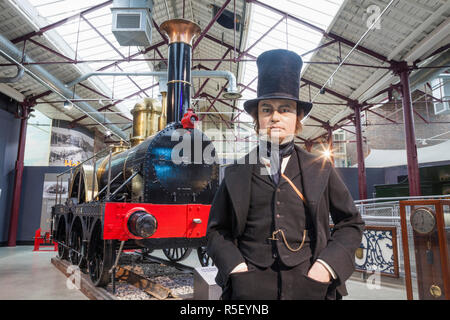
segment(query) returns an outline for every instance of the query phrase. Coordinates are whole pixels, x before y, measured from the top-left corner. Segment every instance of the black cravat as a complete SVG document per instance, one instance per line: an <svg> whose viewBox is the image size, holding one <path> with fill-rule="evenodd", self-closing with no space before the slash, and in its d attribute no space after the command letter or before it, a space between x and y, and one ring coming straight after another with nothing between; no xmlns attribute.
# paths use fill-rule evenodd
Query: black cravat
<svg viewBox="0 0 450 320"><path fill-rule="evenodd" d="M278 185L281 173L281 166L283 158L287 157L291 155L294 149L294 140L290 141L280 145L274 145L273 148L271 142L267 141L267 154L270 159L271 170L270 168L271 177L274 183ZM274 167L277 170L273 170Z"/></svg>

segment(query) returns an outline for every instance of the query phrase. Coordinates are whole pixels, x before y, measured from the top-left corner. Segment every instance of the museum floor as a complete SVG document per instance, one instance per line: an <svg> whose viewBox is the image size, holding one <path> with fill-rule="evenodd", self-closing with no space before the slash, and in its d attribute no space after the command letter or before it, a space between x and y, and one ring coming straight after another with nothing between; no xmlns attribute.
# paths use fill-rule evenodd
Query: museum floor
<svg viewBox="0 0 450 320"><path fill-rule="evenodd" d="M0 300L18 299L23 300L33 299L54 300L84 300L88 299L77 289L69 289L66 285L66 277L50 263L50 259L57 253L53 252L32 252L33 246L19 246L15 247L0 247ZM349 295L343 298L347 300L402 300L406 299L406 293L403 286L390 282L381 281L381 286L378 287L360 279L362 275L355 273L347 283ZM194 267L198 267L199 265L196 255L192 254L183 262Z"/></svg>

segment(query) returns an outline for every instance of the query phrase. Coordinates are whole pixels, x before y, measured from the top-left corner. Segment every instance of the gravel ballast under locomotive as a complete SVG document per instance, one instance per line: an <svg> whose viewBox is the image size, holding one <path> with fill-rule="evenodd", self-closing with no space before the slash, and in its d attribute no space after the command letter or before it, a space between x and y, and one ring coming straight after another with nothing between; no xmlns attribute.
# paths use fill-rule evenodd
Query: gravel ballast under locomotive
<svg viewBox="0 0 450 320"><path fill-rule="evenodd" d="M133 136L130 140L132 147L118 146L103 157L96 156L73 169L69 183L69 196L64 204L59 201L53 209L52 236L58 243L58 254L60 258L69 259L71 263L87 270L93 283L98 286L106 285L110 280L117 256L122 250L144 248L148 250L165 249L176 260L180 259L178 248L183 248L181 255L186 255L190 248L198 248L199 258L203 257L202 247L206 245L206 229L211 203L218 186L218 163L209 161L173 161L172 154L181 141L173 136L189 140L194 155L196 147L203 153L206 149L215 158L215 152L211 141L199 130L194 128L193 121L198 119L189 107L190 103L192 39L200 34L200 28L194 23L180 18L163 22L160 29L169 36L169 58L167 84L167 109L163 100L162 107L158 100L147 98L133 108ZM181 130L184 134L175 134Z"/></svg>

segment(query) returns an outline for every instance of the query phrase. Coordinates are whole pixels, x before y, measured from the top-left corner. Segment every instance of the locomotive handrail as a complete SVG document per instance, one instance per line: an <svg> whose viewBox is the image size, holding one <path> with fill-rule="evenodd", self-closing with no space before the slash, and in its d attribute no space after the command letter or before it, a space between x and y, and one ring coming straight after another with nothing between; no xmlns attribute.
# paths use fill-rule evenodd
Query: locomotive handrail
<svg viewBox="0 0 450 320"><path fill-rule="evenodd" d="M112 148L109 149L108 164L108 174L107 189L107 197L109 200L110 195L110 191L111 177L111 168L112 152Z"/></svg>
<svg viewBox="0 0 450 320"><path fill-rule="evenodd" d="M92 156L79 163L77 166L69 168L69 169L57 175L57 177L61 177L60 176L65 174L69 172L70 171L75 170L83 164L88 161L92 159L93 158L98 157L96 156L103 152L108 151L114 147L110 146L109 146L96 153Z"/></svg>
<svg viewBox="0 0 450 320"><path fill-rule="evenodd" d="M108 151L109 155L109 158L113 157L112 156L112 146L109 146L99 151L92 156L79 163L77 166L69 168L69 169L59 174L57 174L56 179L56 199L55 203L57 203L61 204L62 199L62 195L59 191L58 186L60 177L70 172L70 181L72 181L73 177L73 172L80 168L83 164L92 159L94 159L93 181L92 190L92 195L94 194L95 182L95 169L96 165L95 158L100 157L101 154ZM108 177L108 187L111 182L110 179L110 174ZM80 181L81 179L81 173L80 175ZM59 203L58 200L58 195L59 197ZM61 183L62 185L62 180Z"/></svg>
<svg viewBox="0 0 450 320"><path fill-rule="evenodd" d="M106 197L106 201L108 201L116 196L119 191L135 177L139 172L140 171L136 171L113 192L113 193Z"/></svg>
<svg viewBox="0 0 450 320"><path fill-rule="evenodd" d="M107 188L107 186L104 187L99 191L95 197L93 197L93 199L94 201L96 197L97 198L100 200L100 194L104 192ZM109 182L112 183L118 178L118 177L122 175L122 172L120 172Z"/></svg>

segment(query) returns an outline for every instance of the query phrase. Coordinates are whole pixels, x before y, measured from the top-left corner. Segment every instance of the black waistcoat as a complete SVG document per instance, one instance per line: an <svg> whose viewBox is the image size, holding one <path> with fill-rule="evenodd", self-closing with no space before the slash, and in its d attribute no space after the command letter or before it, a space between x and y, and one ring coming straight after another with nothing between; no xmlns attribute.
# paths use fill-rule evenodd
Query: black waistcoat
<svg viewBox="0 0 450 320"><path fill-rule="evenodd" d="M245 259L258 266L265 267L272 265L277 256L287 266L295 266L312 257L313 239L314 233L312 229L313 225L308 211L303 202L285 179L281 177L279 184L275 185L268 174L262 163L253 165L250 205L244 233L238 240L238 246ZM301 170L298 161L297 153L293 151L289 160L284 173L303 194ZM273 231L279 229L283 230L289 245L292 249L297 249L301 243L304 230L308 230L304 245L298 252L292 252L287 248L280 233L276 236L279 240L269 240Z"/></svg>

